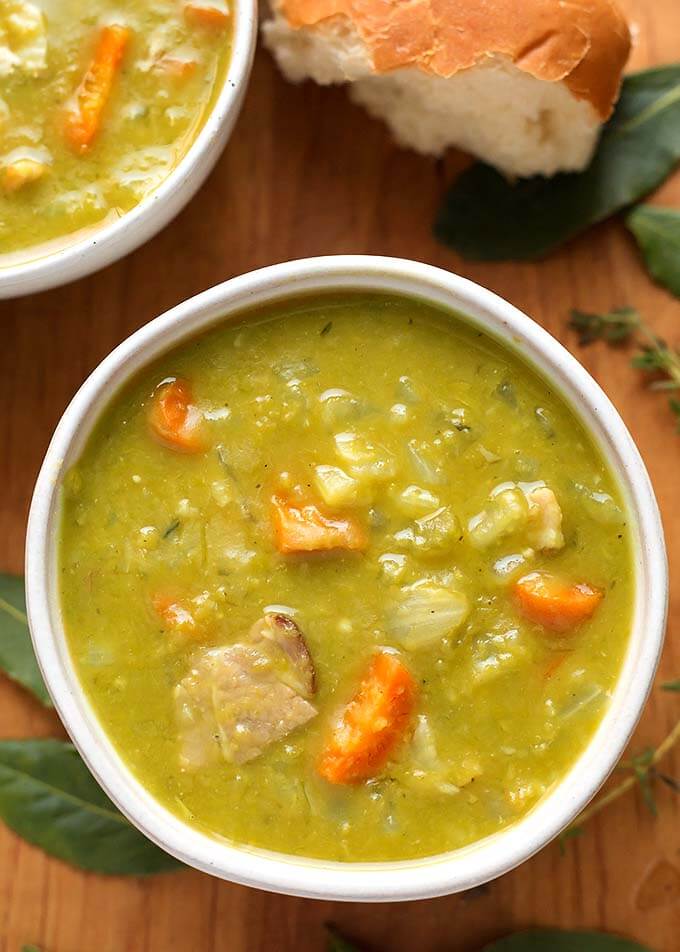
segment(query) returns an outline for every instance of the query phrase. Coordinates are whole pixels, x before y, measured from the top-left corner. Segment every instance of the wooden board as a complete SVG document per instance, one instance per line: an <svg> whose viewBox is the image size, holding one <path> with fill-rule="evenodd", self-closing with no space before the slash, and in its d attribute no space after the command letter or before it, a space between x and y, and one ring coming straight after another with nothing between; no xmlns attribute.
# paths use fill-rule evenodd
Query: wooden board
<svg viewBox="0 0 680 952"><path fill-rule="evenodd" d="M259 53L242 117L221 162L190 208L146 247L96 276L50 293L0 305L0 486L0 569L21 572L26 515L34 479L53 428L70 397L94 365L131 331L179 301L234 274L286 259L343 252L385 253L424 260L461 273L497 291L536 318L572 350L576 343L565 327L570 307L602 309L627 303L641 308L660 333L680 340L680 303L652 285L641 267L633 243L619 223L607 223L544 263L483 265L464 262L432 241L430 226L442 189L462 160L454 155L438 163L395 148L382 127L349 103L343 91L285 85L265 52ZM335 905L269 895L220 882L193 871L147 879L110 879L82 873L48 858L0 827L0 952L14 952L30 940L48 952L317 952L324 948L323 924L332 921L373 949L388 952L472 952L494 937L531 924L604 928L638 938L659 952L678 952L680 945L680 799L662 790L659 819L652 819L635 793L611 807L561 857L556 844L482 891L425 902L379 906ZM661 677L680 677L680 492L680 440L662 397L645 392L623 356L596 347L578 354L621 410L649 466L663 512L674 579L668 640ZM677 0L627 0L625 6L638 26L635 67L678 60L680 53L680 7ZM0 737L59 734L59 724L4 679L0 683ZM649 704L634 744L640 748L661 738L679 714L680 700L656 691ZM680 175L664 187L659 199L680 206ZM641 886L652 881L651 897L640 898Z"/></svg>

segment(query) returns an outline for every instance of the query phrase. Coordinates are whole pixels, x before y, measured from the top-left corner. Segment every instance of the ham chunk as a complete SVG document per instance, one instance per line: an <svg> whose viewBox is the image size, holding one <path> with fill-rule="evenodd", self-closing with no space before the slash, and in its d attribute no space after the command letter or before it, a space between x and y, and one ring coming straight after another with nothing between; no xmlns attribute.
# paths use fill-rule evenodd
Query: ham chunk
<svg viewBox="0 0 680 952"><path fill-rule="evenodd" d="M230 763L241 764L256 758L268 747L311 720L318 712L310 700L315 691L315 676L312 660L302 634L293 620L282 614L268 614L258 621L243 640L231 645L201 649L194 657L192 668L175 689L176 716L179 729L180 762L183 767L193 769L216 763L223 759Z"/></svg>
<svg viewBox="0 0 680 952"><path fill-rule="evenodd" d="M558 550L564 547L564 537L562 531L562 512L554 492L549 487L537 487L527 494L527 500L529 508L530 543L537 549L544 551L551 551Z"/></svg>

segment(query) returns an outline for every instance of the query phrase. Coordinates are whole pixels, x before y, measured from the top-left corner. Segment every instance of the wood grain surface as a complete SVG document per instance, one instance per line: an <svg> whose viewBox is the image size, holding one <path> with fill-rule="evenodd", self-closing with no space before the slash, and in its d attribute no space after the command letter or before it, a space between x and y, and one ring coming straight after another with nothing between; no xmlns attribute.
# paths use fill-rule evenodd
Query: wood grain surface
<svg viewBox="0 0 680 952"><path fill-rule="evenodd" d="M244 110L221 162L188 209L147 246L98 275L52 292L0 305L0 560L0 570L22 571L25 521L35 475L58 417L89 370L129 333L172 305L226 278L263 265L309 255L349 252L384 253L423 260L465 275L498 292L538 320L571 349L578 349L565 321L570 307L601 309L627 304L638 306L661 334L680 341L680 303L650 283L622 224L608 222L540 264L480 264L464 262L432 240L430 227L442 190L464 160L454 154L437 163L394 147L382 126L349 103L343 90L284 84L265 51L259 52ZM0 951L13 952L32 941L48 952L315 952L325 948L324 924L331 921L372 950L383 952L470 952L508 931L534 924L607 929L640 939L659 952L680 951L680 799L663 788L659 793L660 816L653 820L635 792L606 810L562 856L554 843L509 875L478 891L426 902L370 906L330 904L271 895L227 884L193 871L144 879L106 878L80 872L46 856L0 826ZM646 391L624 355L596 347L577 353L623 414L650 469L664 516L672 573L670 625L660 680L680 677L680 439L662 396ZM677 0L628 0L623 4L636 25L635 67L680 60L680 5ZM0 679L0 737L61 735L62 727L13 684ZM680 698L655 691L633 742L639 748L660 740L680 713ZM680 207L680 175L661 191L657 200ZM680 774L680 757L667 767Z"/></svg>

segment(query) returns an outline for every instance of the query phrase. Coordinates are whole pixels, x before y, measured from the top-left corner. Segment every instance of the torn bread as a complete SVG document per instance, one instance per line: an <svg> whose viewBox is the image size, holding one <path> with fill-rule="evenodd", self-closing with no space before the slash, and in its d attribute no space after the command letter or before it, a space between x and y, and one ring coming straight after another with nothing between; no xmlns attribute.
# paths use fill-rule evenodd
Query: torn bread
<svg viewBox="0 0 680 952"><path fill-rule="evenodd" d="M610 116L618 95L622 72L630 51L630 31L613 0L347 0L273 0L272 15L263 25L264 39L286 77L295 83L310 78L321 84L349 83L351 99L366 107L371 114L386 121L397 141L422 153L439 156L450 146L462 148L513 177L584 169L593 153L601 123Z"/></svg>

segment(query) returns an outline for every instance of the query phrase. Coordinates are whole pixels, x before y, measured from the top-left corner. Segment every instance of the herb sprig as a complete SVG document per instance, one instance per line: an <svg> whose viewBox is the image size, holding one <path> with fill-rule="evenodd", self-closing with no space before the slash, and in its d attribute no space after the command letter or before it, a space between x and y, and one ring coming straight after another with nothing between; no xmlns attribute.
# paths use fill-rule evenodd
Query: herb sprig
<svg viewBox="0 0 680 952"><path fill-rule="evenodd" d="M657 765L680 743L680 719L663 741L656 747L648 747L639 754L620 764L618 769L629 773L623 781L597 798L579 816L573 824L562 833L559 839L560 850L564 854L566 841L582 834L585 823L619 798L638 785L645 803L651 814L656 817L658 813L655 788L658 781L676 793L680 795L680 781L659 770ZM661 685L662 690L674 692L680 691L680 681L673 681Z"/></svg>
<svg viewBox="0 0 680 952"><path fill-rule="evenodd" d="M611 345L619 345L633 341L637 343L639 350L631 359L632 366L652 378L648 384L651 391L680 392L680 351L655 334L635 308L625 307L601 314L572 309L569 324L578 333L580 345L585 346L601 340ZM680 399L671 396L668 406L677 419L678 430L680 431Z"/></svg>

